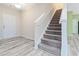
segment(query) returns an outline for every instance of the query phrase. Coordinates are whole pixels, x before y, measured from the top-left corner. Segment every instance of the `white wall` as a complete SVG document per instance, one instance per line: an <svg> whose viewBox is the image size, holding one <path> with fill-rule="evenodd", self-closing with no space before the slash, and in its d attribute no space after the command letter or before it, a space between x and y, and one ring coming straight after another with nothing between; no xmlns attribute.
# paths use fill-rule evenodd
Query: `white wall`
<svg viewBox="0 0 79 59"><path fill-rule="evenodd" d="M23 11L22 16L23 17L22 22L23 26L22 24L22 32L23 36L27 38L35 40L34 39L34 32L35 28L34 27L34 23L38 18L39 16L40 18L41 14L44 14L42 13L46 12L51 9L51 5L50 4L46 4L42 3L44 4L41 3L39 4L26 4L26 6Z"/></svg>
<svg viewBox="0 0 79 59"><path fill-rule="evenodd" d="M65 4L62 3L52 3L52 7L54 7L54 10L61 9L65 6L62 6Z"/></svg>
<svg viewBox="0 0 79 59"><path fill-rule="evenodd" d="M76 13L77 14L79 14L79 3L68 3L67 5L67 9L68 11L72 11Z"/></svg>
<svg viewBox="0 0 79 59"><path fill-rule="evenodd" d="M17 36L21 35L21 28L20 30L21 26L20 22L21 20L21 15L20 11L17 10L17 9L7 6L4 4L5 5L1 4L0 5L0 32L2 28L1 25L1 24L3 20L2 19L2 15L5 14L16 16L16 20L17 18L16 23L16 34Z"/></svg>

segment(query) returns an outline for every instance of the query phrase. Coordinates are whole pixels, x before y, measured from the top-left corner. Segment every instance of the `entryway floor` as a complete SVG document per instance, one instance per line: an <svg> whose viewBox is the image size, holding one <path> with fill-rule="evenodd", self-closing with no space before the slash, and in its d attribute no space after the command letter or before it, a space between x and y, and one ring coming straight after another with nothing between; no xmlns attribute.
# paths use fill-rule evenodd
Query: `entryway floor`
<svg viewBox="0 0 79 59"><path fill-rule="evenodd" d="M21 37L15 37L17 38L7 39L0 40L0 56L54 56L54 54L51 54L43 50L39 49L35 50L34 47L34 42L31 40Z"/></svg>

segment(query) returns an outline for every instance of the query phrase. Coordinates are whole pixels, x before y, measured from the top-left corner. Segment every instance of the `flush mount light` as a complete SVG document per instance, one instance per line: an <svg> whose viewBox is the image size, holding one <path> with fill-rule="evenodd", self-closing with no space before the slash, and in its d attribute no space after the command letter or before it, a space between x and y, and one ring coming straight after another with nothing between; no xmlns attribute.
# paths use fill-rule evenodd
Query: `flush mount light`
<svg viewBox="0 0 79 59"><path fill-rule="evenodd" d="M14 6L19 9L23 8L22 7L22 5L20 4L15 4Z"/></svg>

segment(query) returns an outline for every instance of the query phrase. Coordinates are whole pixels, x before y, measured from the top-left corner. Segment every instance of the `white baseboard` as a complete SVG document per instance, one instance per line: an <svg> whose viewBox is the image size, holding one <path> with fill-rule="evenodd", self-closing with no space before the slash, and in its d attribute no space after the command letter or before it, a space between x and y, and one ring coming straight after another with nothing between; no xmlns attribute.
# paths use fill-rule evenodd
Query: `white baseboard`
<svg viewBox="0 0 79 59"><path fill-rule="evenodd" d="M20 37L20 35L15 35L13 36L5 37L1 37L0 40L5 39L10 39L16 37Z"/></svg>
<svg viewBox="0 0 79 59"><path fill-rule="evenodd" d="M0 37L0 41L1 40L5 39L3 40L8 39L9 39L17 37L23 37L27 39L34 40L30 38L25 36L26 35L14 35L16 36L11 36L7 37L3 38L5 37Z"/></svg>
<svg viewBox="0 0 79 59"><path fill-rule="evenodd" d="M23 35L21 36L27 39L33 40L33 39L26 36L27 35Z"/></svg>

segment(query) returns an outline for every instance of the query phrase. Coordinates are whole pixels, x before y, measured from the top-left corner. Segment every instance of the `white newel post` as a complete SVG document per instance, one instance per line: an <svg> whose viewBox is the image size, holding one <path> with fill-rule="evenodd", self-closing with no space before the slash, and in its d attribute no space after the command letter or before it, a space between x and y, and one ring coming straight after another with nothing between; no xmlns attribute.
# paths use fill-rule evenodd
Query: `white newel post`
<svg viewBox="0 0 79 59"><path fill-rule="evenodd" d="M61 56L67 56L68 54L68 50L67 37L67 7L65 3L64 6L64 7L62 11L61 19L60 20L62 32L62 39L61 39L62 41L61 46L62 44L61 49Z"/></svg>

